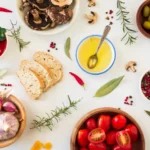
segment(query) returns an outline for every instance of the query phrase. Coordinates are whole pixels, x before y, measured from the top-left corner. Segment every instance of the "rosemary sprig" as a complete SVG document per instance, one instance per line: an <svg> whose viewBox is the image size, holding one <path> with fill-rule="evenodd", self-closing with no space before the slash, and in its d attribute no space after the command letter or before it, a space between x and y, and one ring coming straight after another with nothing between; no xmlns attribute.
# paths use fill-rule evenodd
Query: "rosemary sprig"
<svg viewBox="0 0 150 150"><path fill-rule="evenodd" d="M69 105L67 106L64 105L64 102L62 107L56 107L56 109L55 110L51 110L50 114L46 113L46 117L42 117L42 118L39 116L38 115L36 120L33 120L32 125L33 126L29 129L38 129L40 132L42 127L48 127L52 132L52 130L54 126L54 121L56 121L58 123L60 120L61 115L67 116L67 115L71 114L70 108L71 110L71 108L76 109L77 102L78 104L80 101L80 99L76 101L72 101L68 95L69 103Z"/></svg>
<svg viewBox="0 0 150 150"><path fill-rule="evenodd" d="M128 44L129 42L130 45L134 43L135 43L135 42L137 38L138 37L136 37L131 34L136 33L136 31L130 28L131 22L130 24L130 20L127 16L129 13L124 6L125 2L121 1L122 0L117 0L117 7L119 10L116 15L118 16L118 20L120 20L123 22L121 23L123 27L123 31L125 34L121 40L122 42L124 39L128 39L127 40L125 44Z"/></svg>
<svg viewBox="0 0 150 150"><path fill-rule="evenodd" d="M15 26L17 25L17 21L14 25L14 23L12 23L12 20L11 22L12 28L9 30L7 31L10 31L11 34L9 35L7 35L15 39L17 41L15 42L19 44L19 48L20 52L21 52L23 48L27 46L30 42L25 42L20 36L20 32L21 28L20 25L17 29Z"/></svg>

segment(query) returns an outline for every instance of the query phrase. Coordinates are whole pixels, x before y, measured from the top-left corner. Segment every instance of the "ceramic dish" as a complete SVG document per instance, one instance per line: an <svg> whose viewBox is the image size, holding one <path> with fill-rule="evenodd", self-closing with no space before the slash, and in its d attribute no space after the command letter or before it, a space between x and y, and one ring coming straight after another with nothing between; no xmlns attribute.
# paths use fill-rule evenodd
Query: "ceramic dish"
<svg viewBox="0 0 150 150"><path fill-rule="evenodd" d="M92 75L99 75L104 73L111 69L111 68L113 65L116 59L116 51L114 46L110 40L108 39L105 40L105 42L109 45L112 57L111 56L111 60L108 66L102 71L92 72L92 70L90 70L90 71L85 69L81 64L79 60L79 50L83 43L88 39L92 37L101 38L101 35L92 35L85 37L79 44L77 47L76 52L76 60L80 68L85 72Z"/></svg>
<svg viewBox="0 0 150 150"><path fill-rule="evenodd" d="M78 14L79 10L79 6L80 2L79 0L75 0L76 2L75 6L73 10L73 17L70 22L69 22L66 24L58 26L52 29L49 29L40 31L31 29L25 22L24 18L24 14L20 11L21 1L22 0L16 0L16 12L18 19L25 27L31 31L32 31L38 34L45 35L53 35L61 32L67 29L74 23L75 23L75 20Z"/></svg>
<svg viewBox="0 0 150 150"><path fill-rule="evenodd" d="M2 58L5 54L8 48L8 42L9 44L8 37L9 36L5 35L6 37L6 47L3 53L2 54L1 56L0 54L0 58Z"/></svg>
<svg viewBox="0 0 150 150"><path fill-rule="evenodd" d="M145 20L146 22L146 19L143 15L143 9L146 5L150 5L150 0L146 0L146 2L145 0L139 8L137 13L136 18L137 25L141 33L145 36L149 38L150 38L150 30L147 30L143 28L143 24Z"/></svg>
<svg viewBox="0 0 150 150"><path fill-rule="evenodd" d="M22 104L15 96L11 95L6 99L9 99L9 101L12 101L17 107L20 113L22 121L20 123L20 127L18 132L15 137L12 138L7 140L1 141L0 142L0 148L2 148L8 146L12 144L17 140L19 139L19 138L22 134L25 128L26 124L26 113L24 108Z"/></svg>
<svg viewBox="0 0 150 150"><path fill-rule="evenodd" d="M70 144L70 150L79 150L79 147L77 141L77 135L79 130L84 128L85 126L85 122L88 118L93 117L95 119L96 119L100 116L99 115L103 114L107 114L111 116L113 116L117 114L121 114L125 116L128 120L128 123L133 123L137 128L139 132L139 137L138 141L136 141L133 145L133 150L145 150L145 142L144 135L141 128L135 119L125 112L121 110L114 108L104 107L106 108L102 108L96 109L88 113L81 118L75 126L72 133Z"/></svg>
<svg viewBox="0 0 150 150"><path fill-rule="evenodd" d="M142 83L143 77L150 71L145 71L142 75L140 79L139 88L140 88L140 92L143 98L150 102L150 101L145 95L142 90ZM150 81L149 80L149 82L150 82Z"/></svg>

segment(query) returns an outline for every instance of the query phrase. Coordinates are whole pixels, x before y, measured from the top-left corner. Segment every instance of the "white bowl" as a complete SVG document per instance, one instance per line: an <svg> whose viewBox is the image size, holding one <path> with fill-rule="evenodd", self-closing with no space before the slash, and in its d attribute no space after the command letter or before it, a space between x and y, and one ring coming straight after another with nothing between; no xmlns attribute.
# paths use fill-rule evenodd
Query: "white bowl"
<svg viewBox="0 0 150 150"><path fill-rule="evenodd" d="M52 29L49 29L41 31L34 30L29 27L25 22L24 18L24 14L21 10L20 12L21 1L23 0L16 0L16 13L19 21L28 29L38 34L43 35L53 35L61 32L67 29L68 28L74 23L79 11L79 8L80 0L76 0L76 3L73 11L74 13L72 20L66 24L58 26Z"/></svg>
<svg viewBox="0 0 150 150"><path fill-rule="evenodd" d="M149 69L147 72L146 70L143 74L142 72L142 75L140 79L139 88L140 88L140 92L143 98L150 102L150 101L144 94L141 87L142 80L146 73L150 71Z"/></svg>
<svg viewBox="0 0 150 150"><path fill-rule="evenodd" d="M0 57L1 58L4 56L8 48L8 38L7 34L5 34L7 43L6 46L6 48L4 52Z"/></svg>
<svg viewBox="0 0 150 150"><path fill-rule="evenodd" d="M104 70L100 72L90 72L84 69L81 65L78 59L78 55L79 49L83 42L87 39L91 37L97 37L101 38L103 36L99 35L92 35L88 36L83 39L82 39L77 48L76 53L76 60L80 68L85 72L92 75L99 75L104 73L111 69L114 63L115 63L116 57L116 50L113 44L110 40L106 38L106 40L105 40L109 45L111 49L112 55L112 59L108 67Z"/></svg>

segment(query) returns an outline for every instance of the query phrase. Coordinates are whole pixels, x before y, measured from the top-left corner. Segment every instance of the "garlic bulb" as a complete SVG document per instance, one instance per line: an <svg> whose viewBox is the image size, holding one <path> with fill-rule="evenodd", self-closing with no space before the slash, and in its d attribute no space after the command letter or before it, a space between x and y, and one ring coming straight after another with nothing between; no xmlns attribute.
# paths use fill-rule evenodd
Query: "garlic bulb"
<svg viewBox="0 0 150 150"><path fill-rule="evenodd" d="M19 129L19 123L18 119L12 114L7 112L5 113L1 113L0 116L0 140L6 140L14 137L17 133Z"/></svg>

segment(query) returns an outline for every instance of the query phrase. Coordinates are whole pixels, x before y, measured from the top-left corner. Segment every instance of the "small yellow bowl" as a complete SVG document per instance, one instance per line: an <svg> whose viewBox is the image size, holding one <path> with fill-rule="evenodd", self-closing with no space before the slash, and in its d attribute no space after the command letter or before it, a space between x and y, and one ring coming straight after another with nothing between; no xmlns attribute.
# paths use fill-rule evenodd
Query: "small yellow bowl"
<svg viewBox="0 0 150 150"><path fill-rule="evenodd" d="M102 36L100 35L91 35L86 37L82 40L81 41L77 47L76 54L76 60L80 68L85 72L92 75L99 75L104 73L111 69L111 68L113 65L116 59L116 51L114 46L110 40L108 39L105 40L103 44L108 44L109 47L111 52L111 58L110 62L106 68L100 71L97 71L96 69L96 71L92 69L88 69L84 67L81 63L79 58L80 56L80 49L82 45L83 47L84 42L89 39L92 38L96 38L101 39ZM95 50L96 52L96 49ZM85 63L85 60L84 61Z"/></svg>

